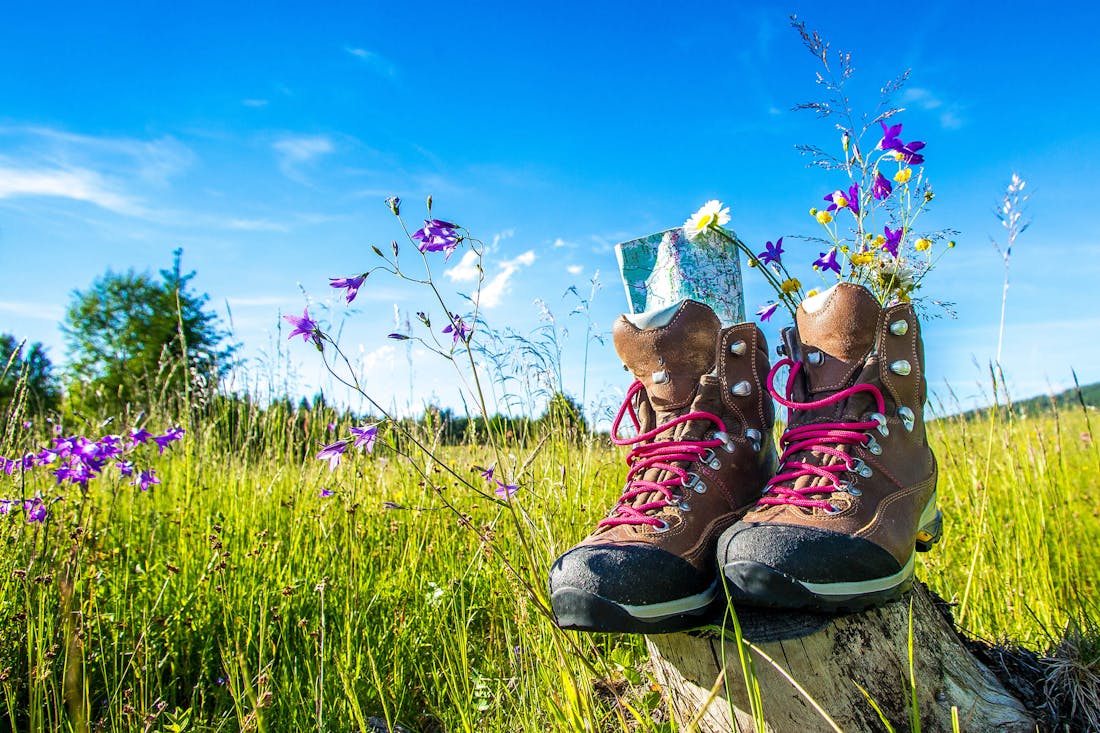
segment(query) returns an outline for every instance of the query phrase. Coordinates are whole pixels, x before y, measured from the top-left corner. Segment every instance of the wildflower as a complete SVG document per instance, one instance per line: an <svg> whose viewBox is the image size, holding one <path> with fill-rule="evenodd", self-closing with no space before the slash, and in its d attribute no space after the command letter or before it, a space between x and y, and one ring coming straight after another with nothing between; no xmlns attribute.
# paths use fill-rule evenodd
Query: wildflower
<svg viewBox="0 0 1100 733"><path fill-rule="evenodd" d="M779 264L783 253L782 244L783 239L781 236L774 244L770 241L766 242L766 250L756 255L761 263L766 264L774 263Z"/></svg>
<svg viewBox="0 0 1100 733"><path fill-rule="evenodd" d="M135 467L133 461L123 461L115 464L116 467L122 477L130 477L134 474Z"/></svg>
<svg viewBox="0 0 1100 733"><path fill-rule="evenodd" d="M826 211L818 211L815 216L815 217L820 224L825 225L829 224L834 219L829 211L825 210Z"/></svg>
<svg viewBox="0 0 1100 733"><path fill-rule="evenodd" d="M922 252L926 251L931 248L932 244L931 240L925 238L921 238L916 240L914 244L914 248L918 251Z"/></svg>
<svg viewBox="0 0 1100 733"><path fill-rule="evenodd" d="M304 342L312 341L319 349L321 344L319 327L317 323L309 317L308 308L304 308L302 317L290 315L284 315L283 318L289 322L294 328L288 337L288 339L301 334Z"/></svg>
<svg viewBox="0 0 1100 733"><path fill-rule="evenodd" d="M888 226L884 226L884 232L885 238L882 247L883 251L887 252L894 256L895 258L899 256L898 250L904 230L901 226L896 230L891 230Z"/></svg>
<svg viewBox="0 0 1100 733"><path fill-rule="evenodd" d="M349 305L356 296L359 289L367 277L367 272L358 276L349 278L330 278L330 286L334 288L346 288L346 301Z"/></svg>
<svg viewBox="0 0 1100 733"><path fill-rule="evenodd" d="M130 432L129 439L132 447L142 443L144 443L154 436L147 431L143 428L132 428Z"/></svg>
<svg viewBox="0 0 1100 733"><path fill-rule="evenodd" d="M688 239L692 240L709 228L724 225L730 221L729 208L723 207L721 202L717 200L709 200L683 224L683 228Z"/></svg>
<svg viewBox="0 0 1100 733"><path fill-rule="evenodd" d="M23 428L25 429L29 429L33 427L33 422L29 421L24 421L23 424Z"/></svg>
<svg viewBox="0 0 1100 733"><path fill-rule="evenodd" d="M322 488L319 493L319 498L327 498L331 496L335 493L334 491L326 488Z"/></svg>
<svg viewBox="0 0 1100 733"><path fill-rule="evenodd" d="M503 483L505 482L497 481L498 487L493 491L500 499L509 499L517 493L519 489L517 485Z"/></svg>
<svg viewBox="0 0 1100 733"><path fill-rule="evenodd" d="M905 167L898 171L893 177L895 181L902 184L906 183L910 180L912 172L911 168Z"/></svg>
<svg viewBox="0 0 1100 733"><path fill-rule="evenodd" d="M457 225L442 220L433 219L425 221L425 226L412 234L412 239L418 243L418 248L422 253L443 251L447 260L457 247L461 238L457 231Z"/></svg>
<svg viewBox="0 0 1100 733"><path fill-rule="evenodd" d="M849 208L853 214L858 216L860 212L860 206L859 202L860 194L858 184L854 184L847 190L847 196L843 191L838 190L831 194L825 196L824 200L831 202L827 210L831 212L843 208Z"/></svg>
<svg viewBox="0 0 1100 733"><path fill-rule="evenodd" d="M781 283L780 287L783 293L788 294L795 292L801 288L801 284L799 280L795 278L791 278Z"/></svg>
<svg viewBox="0 0 1100 733"><path fill-rule="evenodd" d="M768 321L775 312L779 306L779 302L773 302L760 308L755 314L763 321Z"/></svg>
<svg viewBox="0 0 1100 733"><path fill-rule="evenodd" d="M39 523L44 522L48 515L46 505L42 500L40 496L36 495L33 499L24 500L23 504L23 508L26 514L26 523Z"/></svg>
<svg viewBox="0 0 1100 733"><path fill-rule="evenodd" d="M159 450L159 454L163 454L166 447L171 443L182 439L185 430L177 426L169 429L163 436L155 436L152 438Z"/></svg>
<svg viewBox="0 0 1100 733"><path fill-rule="evenodd" d="M484 469L479 475L488 482L492 481L495 468L495 465Z"/></svg>
<svg viewBox="0 0 1100 733"><path fill-rule="evenodd" d="M883 246L886 242L886 238L882 235L877 235L870 241L870 246L874 248L879 248Z"/></svg>
<svg viewBox="0 0 1100 733"><path fill-rule="evenodd" d="M819 257L813 264L813 268L825 271L834 271L839 275L841 271L840 265L837 261L837 250L835 246L826 253L819 253Z"/></svg>
<svg viewBox="0 0 1100 733"><path fill-rule="evenodd" d="M809 298L817 295L820 292L816 289L811 289L811 290L807 292L806 297Z"/></svg>
<svg viewBox="0 0 1100 733"><path fill-rule="evenodd" d="M859 252L850 256L851 263L855 266L862 266L871 263L874 259L874 254L871 252Z"/></svg>
<svg viewBox="0 0 1100 733"><path fill-rule="evenodd" d="M880 121L885 135L878 145L882 150L893 150L897 158L910 165L921 165L924 161L924 157L917 152L925 147L925 143L921 141L915 141L905 144L899 137L902 127L900 123L887 128L885 122Z"/></svg>
<svg viewBox="0 0 1100 733"><path fill-rule="evenodd" d="M453 343L457 344L460 341L466 342L471 334L472 329L464 323L464 321L456 314L451 314L451 323L442 330L443 333L452 333Z"/></svg>
<svg viewBox="0 0 1100 733"><path fill-rule="evenodd" d="M872 187L872 193L875 199L880 200L886 199L892 193L892 185L880 172L876 171L876 177Z"/></svg>
<svg viewBox="0 0 1100 733"><path fill-rule="evenodd" d="M131 485L137 485L142 492L147 491L152 485L156 485L161 483L159 479L155 476L155 470L142 470L139 474L131 483Z"/></svg>
<svg viewBox="0 0 1100 733"><path fill-rule="evenodd" d="M355 448L365 447L368 453L372 453L377 436L378 430L378 425L370 425L372 426L354 427L350 428L350 432L355 436L354 445Z"/></svg>
<svg viewBox="0 0 1100 733"><path fill-rule="evenodd" d="M325 446L319 452L316 457L319 460L328 460L330 471L334 471L339 464L346 449L348 444L347 440L341 440Z"/></svg>
<svg viewBox="0 0 1100 733"><path fill-rule="evenodd" d="M386 204L394 215L396 216L400 215L400 209L401 199L397 196L391 196L385 199Z"/></svg>

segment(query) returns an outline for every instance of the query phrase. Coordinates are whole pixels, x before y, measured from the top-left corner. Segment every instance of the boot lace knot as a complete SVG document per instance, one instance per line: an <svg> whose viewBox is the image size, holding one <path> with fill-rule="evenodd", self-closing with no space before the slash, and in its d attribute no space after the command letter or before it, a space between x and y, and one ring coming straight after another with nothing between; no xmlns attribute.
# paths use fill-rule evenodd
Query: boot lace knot
<svg viewBox="0 0 1100 733"><path fill-rule="evenodd" d="M619 427L624 416L629 414L636 431L642 428L633 405L633 398L645 387L641 381L635 381L630 387L612 425L611 438L613 443L620 446L635 445L625 459L629 467L624 491L610 515L598 523L600 527L623 525L651 525L659 530L667 529L667 523L649 513L677 502L680 498L676 490L689 486L689 473L685 465L701 460L713 448L728 444L717 436L725 433L725 423L717 416L707 411L693 411L676 417L647 431L628 438L619 438ZM656 440L658 435L678 425L693 420L708 420L717 425L716 438L700 440ZM655 481L642 478L651 469L660 469L664 477ZM636 499L650 493L657 494L653 499L634 506Z"/></svg>
<svg viewBox="0 0 1100 733"><path fill-rule="evenodd" d="M848 490L848 482L841 480L841 474L851 472L870 475L863 461L842 450L842 446L874 446L874 437L868 432L885 424L878 419L885 411L885 402L881 391L873 384L859 383L818 400L800 402L793 399L793 389L804 362L786 358L776 363L769 372L767 379L768 389L775 400L792 412L819 409L842 401L860 392L869 393L875 400L878 412L873 420L842 422L818 422L786 429L780 439L780 466L775 476L768 482L758 503L764 505L790 505L808 508L817 508L832 514L839 510L829 500L813 497L822 494ZM783 396L773 386L776 373L784 366L790 367ZM798 455L806 452L834 458L835 462L827 464L809 462ZM795 488L796 481L804 477L812 477L809 485Z"/></svg>

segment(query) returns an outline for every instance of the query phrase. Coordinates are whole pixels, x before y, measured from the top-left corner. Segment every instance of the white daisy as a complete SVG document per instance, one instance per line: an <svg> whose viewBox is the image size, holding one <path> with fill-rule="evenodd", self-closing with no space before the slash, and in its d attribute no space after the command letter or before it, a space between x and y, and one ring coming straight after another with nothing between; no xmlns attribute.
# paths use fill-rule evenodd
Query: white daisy
<svg viewBox="0 0 1100 733"><path fill-rule="evenodd" d="M721 202L717 200L711 200L706 203L694 214L687 220L683 226L685 233L689 240L693 240L700 234L709 228L724 225L730 221L729 208L723 207Z"/></svg>

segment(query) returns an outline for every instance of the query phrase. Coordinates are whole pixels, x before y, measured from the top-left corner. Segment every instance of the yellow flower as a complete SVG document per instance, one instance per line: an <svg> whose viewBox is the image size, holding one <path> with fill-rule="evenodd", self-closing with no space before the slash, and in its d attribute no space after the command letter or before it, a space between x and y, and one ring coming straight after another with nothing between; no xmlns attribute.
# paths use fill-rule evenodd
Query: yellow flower
<svg viewBox="0 0 1100 733"><path fill-rule="evenodd" d="M816 289L811 289L811 290L807 292L806 297L809 298L817 295L820 292Z"/></svg>
<svg viewBox="0 0 1100 733"><path fill-rule="evenodd" d="M883 235L876 235L870 244L873 247L881 247L887 241Z"/></svg>
<svg viewBox="0 0 1100 733"><path fill-rule="evenodd" d="M795 278L791 278L781 283L781 287L782 293L789 294L795 292L801 288L801 284L799 280Z"/></svg>
<svg viewBox="0 0 1100 733"><path fill-rule="evenodd" d="M810 208L809 213L811 216L816 216L818 212L818 210L819 209L811 207L813 208Z"/></svg>
<svg viewBox="0 0 1100 733"><path fill-rule="evenodd" d="M711 227L722 226L730 221L729 208L724 206L717 200L711 200L706 203L684 223L683 228L689 240L693 240L700 234Z"/></svg>
<svg viewBox="0 0 1100 733"><path fill-rule="evenodd" d="M862 252L851 255L850 260L853 265L860 266L868 264L874 260L874 254L870 252Z"/></svg>
<svg viewBox="0 0 1100 733"><path fill-rule="evenodd" d="M848 245L844 245L840 247L840 251L845 254L847 254L850 252L850 248Z"/></svg>
<svg viewBox="0 0 1100 733"><path fill-rule="evenodd" d="M927 250L931 248L932 244L931 240L924 238L919 238L914 244L915 249L922 252Z"/></svg>
<svg viewBox="0 0 1100 733"><path fill-rule="evenodd" d="M841 208L846 208L848 205L848 201L841 190L837 190L831 195L831 199L838 209Z"/></svg>
<svg viewBox="0 0 1100 733"><path fill-rule="evenodd" d="M948 248L953 248L956 246L956 242L952 240L953 241L949 241L947 245Z"/></svg>
<svg viewBox="0 0 1100 733"><path fill-rule="evenodd" d="M898 171L894 176L894 180L899 183L905 184L910 180L912 171L910 167L906 167Z"/></svg>
<svg viewBox="0 0 1100 733"><path fill-rule="evenodd" d="M832 222L833 218L830 212L826 211L818 211L815 216L818 222L823 225L826 225Z"/></svg>

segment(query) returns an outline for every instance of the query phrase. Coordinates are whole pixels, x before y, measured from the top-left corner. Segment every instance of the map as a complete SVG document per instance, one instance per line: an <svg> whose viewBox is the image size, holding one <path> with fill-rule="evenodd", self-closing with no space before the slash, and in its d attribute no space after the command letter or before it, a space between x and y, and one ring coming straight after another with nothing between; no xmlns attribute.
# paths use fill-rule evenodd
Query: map
<svg viewBox="0 0 1100 733"><path fill-rule="evenodd" d="M617 244L615 249L631 313L638 313L666 307L685 299L693 299L711 307L725 326L743 322L745 318L743 292L738 250L732 242L718 232L707 230L689 242L681 226L673 229ZM736 234L727 230L729 236L736 239Z"/></svg>

